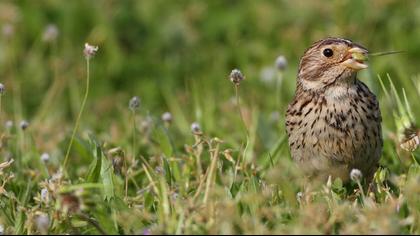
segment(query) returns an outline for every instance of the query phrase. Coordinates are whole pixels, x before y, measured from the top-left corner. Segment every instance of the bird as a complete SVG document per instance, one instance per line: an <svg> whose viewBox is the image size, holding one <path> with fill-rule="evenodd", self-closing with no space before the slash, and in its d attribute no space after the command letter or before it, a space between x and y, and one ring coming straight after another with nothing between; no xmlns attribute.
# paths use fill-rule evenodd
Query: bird
<svg viewBox="0 0 420 236"><path fill-rule="evenodd" d="M344 182L350 182L350 172L355 169L361 171L366 181L371 181L378 167L383 145L381 125L382 119L378 100L373 92L361 81L356 77L359 71L367 68L368 50L363 46L347 39L332 37L328 37L312 44L304 53L299 64L295 94L286 111L286 130L288 137L289 150L294 161L301 170L309 177L326 179L331 178L339 178Z"/></svg>

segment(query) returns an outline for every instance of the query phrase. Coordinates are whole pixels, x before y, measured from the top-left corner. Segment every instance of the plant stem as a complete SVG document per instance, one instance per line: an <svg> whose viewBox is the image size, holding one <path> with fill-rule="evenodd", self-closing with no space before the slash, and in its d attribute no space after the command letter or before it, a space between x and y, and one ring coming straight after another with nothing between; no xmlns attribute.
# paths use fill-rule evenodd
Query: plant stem
<svg viewBox="0 0 420 236"><path fill-rule="evenodd" d="M81 116L83 112L88 96L90 79L90 71L89 58L86 58L87 80L86 78L86 88L84 96L80 109L72 134L69 145L67 149L66 154L63 165L63 172L64 170L65 172L68 161L69 156L73 142L75 135L79 126Z"/></svg>
<svg viewBox="0 0 420 236"><path fill-rule="evenodd" d="M280 107L281 102L280 93L281 81L283 74L282 76L282 72L278 72L276 78L276 108Z"/></svg>
<svg viewBox="0 0 420 236"><path fill-rule="evenodd" d="M238 110L238 112L240 116L243 128L245 130L247 138L248 140L249 134L249 133L244 120L241 109L240 105L239 92L239 85L235 85L235 89L236 103Z"/></svg>
<svg viewBox="0 0 420 236"><path fill-rule="evenodd" d="M133 162L135 160L136 150L136 115L135 110L132 110L133 129L133 133L132 154L132 158ZM124 162L126 167L125 180L125 197L127 200L128 194L128 178L129 173L127 166L127 161L125 158Z"/></svg>
<svg viewBox="0 0 420 236"><path fill-rule="evenodd" d="M0 95L0 121L2 121L3 120L1 116L2 102L2 95Z"/></svg>
<svg viewBox="0 0 420 236"><path fill-rule="evenodd" d="M219 152L219 142L218 144L217 142L216 147L213 151L212 155L212 159L210 167L207 178L205 193L204 199L203 201L205 205L207 202L212 184L216 170L216 166L218 158Z"/></svg>
<svg viewBox="0 0 420 236"><path fill-rule="evenodd" d="M244 160L248 160L247 159L245 156L248 148L250 136L245 121L243 117L241 108L240 104L239 93L239 85L237 84L236 83L235 88L236 103L238 110L239 116L240 116L243 128L245 130L246 136L246 144L243 152Z"/></svg>
<svg viewBox="0 0 420 236"><path fill-rule="evenodd" d="M135 158L136 152L136 144L135 146L136 142L136 114L134 110L133 110L132 114L133 124L133 144L132 149L133 147L132 153L133 151L132 155L134 161Z"/></svg>

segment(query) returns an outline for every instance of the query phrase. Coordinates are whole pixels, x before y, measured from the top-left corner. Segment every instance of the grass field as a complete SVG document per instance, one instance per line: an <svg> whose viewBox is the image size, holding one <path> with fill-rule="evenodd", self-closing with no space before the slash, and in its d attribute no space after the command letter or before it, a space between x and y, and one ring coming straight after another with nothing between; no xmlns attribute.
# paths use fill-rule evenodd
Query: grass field
<svg viewBox="0 0 420 236"><path fill-rule="evenodd" d="M0 82L4 87L0 89L0 233L19 234L298 234L420 234L420 153L415 144L420 106L420 2L394 0L296 1L177 1L153 0L146 1L19 0L0 2ZM339 179L320 183L306 180L290 158L284 121L287 105L294 93L299 58L311 43L328 36L346 37L365 46L372 52L401 50L405 53L371 58L368 69L358 75L378 97L383 117L384 150L374 181L374 188L368 190L357 181L344 186ZM229 79L230 72L237 67L246 78L236 87ZM86 57L83 52L86 42L99 48L93 57ZM286 59L282 68L276 68L276 60L280 55Z"/></svg>

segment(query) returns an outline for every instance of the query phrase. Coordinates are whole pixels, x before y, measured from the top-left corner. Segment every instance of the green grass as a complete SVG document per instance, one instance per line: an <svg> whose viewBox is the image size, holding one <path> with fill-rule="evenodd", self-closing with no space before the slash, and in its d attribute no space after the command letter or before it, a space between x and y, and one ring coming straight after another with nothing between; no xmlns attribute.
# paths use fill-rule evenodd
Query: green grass
<svg viewBox="0 0 420 236"><path fill-rule="evenodd" d="M147 234L151 233L184 234L295 234L299 233L346 234L370 233L420 234L420 150L405 151L399 146L420 131L412 125L418 125L420 90L419 73L420 43L420 3L416 1L302 1L172 1L59 1L49 0L37 1L21 0L0 2L0 83L4 83L6 91L1 97L0 128L0 224L6 234L76 234ZM290 159L283 117L293 95L299 58L312 42L328 36L348 37L375 52L402 50L406 53L371 58L369 69L358 75L378 96L383 117L384 150L372 189L360 187L358 183L342 184L338 179L322 183L306 180ZM98 53L89 61L89 71L83 53L84 42L99 46ZM228 77L233 68L239 68L246 78L236 89ZM49 41L44 38L44 31L52 23L59 29L57 38ZM274 62L279 55L285 55L288 65L284 71L277 71ZM140 107L134 111L127 106L134 95L141 98ZM66 152L72 139L73 128L75 136L65 167ZM172 121L162 121L163 112L171 112ZM89 94L85 93L87 72L90 76ZM28 120L29 126L23 130L20 125L21 120ZM193 132L190 125L196 121L201 128ZM41 159L42 153L49 153L48 162ZM75 124L82 108L80 121Z"/></svg>

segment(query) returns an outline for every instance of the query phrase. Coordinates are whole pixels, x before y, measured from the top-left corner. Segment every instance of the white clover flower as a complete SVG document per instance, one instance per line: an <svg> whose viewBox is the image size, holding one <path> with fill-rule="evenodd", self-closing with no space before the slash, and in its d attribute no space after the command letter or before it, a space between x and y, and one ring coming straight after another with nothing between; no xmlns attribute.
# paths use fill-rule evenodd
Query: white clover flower
<svg viewBox="0 0 420 236"><path fill-rule="evenodd" d="M357 182L361 180L363 176L362 172L358 169L352 169L350 173L350 177L352 181Z"/></svg>
<svg viewBox="0 0 420 236"><path fill-rule="evenodd" d="M199 133L201 132L201 128L198 122L193 122L191 125L191 129L193 133Z"/></svg>
<svg viewBox="0 0 420 236"><path fill-rule="evenodd" d="M50 202L49 201L49 192L47 188L43 188L42 190L41 188L41 195L40 193L41 198L41 202L42 201L46 203Z"/></svg>
<svg viewBox="0 0 420 236"><path fill-rule="evenodd" d="M161 117L164 122L171 122L172 120L172 114L170 112L166 112L162 114L162 117Z"/></svg>
<svg viewBox="0 0 420 236"><path fill-rule="evenodd" d="M0 96L4 94L5 90L5 86L1 83L0 84Z"/></svg>
<svg viewBox="0 0 420 236"><path fill-rule="evenodd" d="M99 46L94 46L90 45L87 43L85 43L85 46L83 52L86 58L89 59L93 57L93 55L94 57L99 48L97 47Z"/></svg>
<svg viewBox="0 0 420 236"><path fill-rule="evenodd" d="M245 78L241 72L241 71L237 69L233 69L230 74L230 79L235 85L239 85L241 81L245 79Z"/></svg>
<svg viewBox="0 0 420 236"><path fill-rule="evenodd" d="M276 68L280 71L282 71L286 69L287 65L287 59L282 55L281 55L277 57L275 62Z"/></svg>
<svg viewBox="0 0 420 236"><path fill-rule="evenodd" d="M59 31L56 25L54 24L49 24L45 29L43 35L43 41L46 42L52 42L56 40L58 36L59 32Z"/></svg>
<svg viewBox="0 0 420 236"><path fill-rule="evenodd" d="M137 96L135 96L131 98L129 102L129 108L133 111L137 110L140 106L140 98Z"/></svg>
<svg viewBox="0 0 420 236"><path fill-rule="evenodd" d="M29 124L26 120L22 120L20 123L20 127L22 130L26 130L28 128Z"/></svg>
<svg viewBox="0 0 420 236"><path fill-rule="evenodd" d="M49 161L50 157L51 156L47 153L42 153L40 157L43 162L45 163Z"/></svg>
<svg viewBox="0 0 420 236"><path fill-rule="evenodd" d="M298 192L296 195L297 202L298 200L300 202L301 201L303 197L303 193L302 192Z"/></svg>

